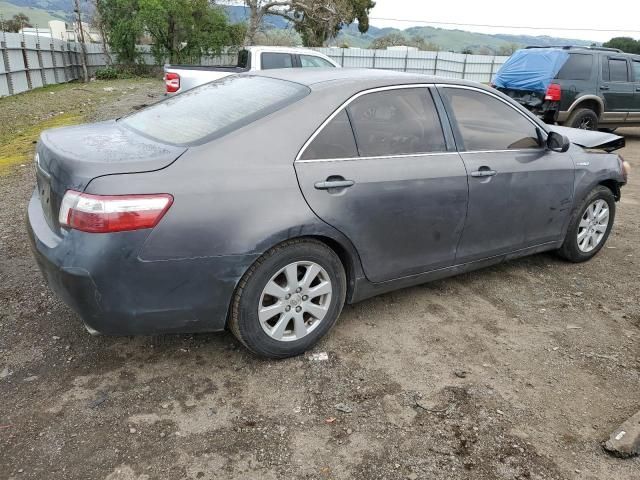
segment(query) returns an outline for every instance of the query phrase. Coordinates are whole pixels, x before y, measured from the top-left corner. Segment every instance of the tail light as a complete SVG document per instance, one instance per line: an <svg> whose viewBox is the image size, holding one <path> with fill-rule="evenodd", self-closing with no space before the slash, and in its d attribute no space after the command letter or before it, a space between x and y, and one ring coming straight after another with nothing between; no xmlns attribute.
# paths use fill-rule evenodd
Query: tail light
<svg viewBox="0 0 640 480"><path fill-rule="evenodd" d="M180 88L180 78L179 74L170 72L165 75L165 79L166 91L168 93L173 93L177 92Z"/></svg>
<svg viewBox="0 0 640 480"><path fill-rule="evenodd" d="M115 196L95 195L68 190L62 200L59 215L59 222L61 226L91 233L108 233L151 228L155 227L173 203L173 197L168 194L140 195L119 195Z"/></svg>
<svg viewBox="0 0 640 480"><path fill-rule="evenodd" d="M560 85L559 84L555 84L551 83L547 89L545 96L545 100L552 101L560 101L561 99L562 90Z"/></svg>

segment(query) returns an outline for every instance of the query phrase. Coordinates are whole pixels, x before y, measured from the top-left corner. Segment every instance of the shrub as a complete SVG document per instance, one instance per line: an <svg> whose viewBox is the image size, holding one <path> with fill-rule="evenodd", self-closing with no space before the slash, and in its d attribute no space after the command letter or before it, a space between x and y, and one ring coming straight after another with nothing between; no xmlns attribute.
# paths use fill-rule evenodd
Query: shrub
<svg viewBox="0 0 640 480"><path fill-rule="evenodd" d="M97 69L95 73L95 78L98 80L112 80L122 78L122 73L116 67L107 66Z"/></svg>

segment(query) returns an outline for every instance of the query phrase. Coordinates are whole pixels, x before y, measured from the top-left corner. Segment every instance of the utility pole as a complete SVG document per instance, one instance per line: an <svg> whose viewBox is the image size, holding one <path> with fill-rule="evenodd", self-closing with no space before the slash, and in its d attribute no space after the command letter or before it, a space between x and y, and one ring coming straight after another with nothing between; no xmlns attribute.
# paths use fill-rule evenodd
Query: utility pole
<svg viewBox="0 0 640 480"><path fill-rule="evenodd" d="M80 0L75 0L75 10L77 21L80 40L81 48L81 58L83 74L83 79L86 84L89 81L87 65L87 53L81 15L80 4Z"/></svg>

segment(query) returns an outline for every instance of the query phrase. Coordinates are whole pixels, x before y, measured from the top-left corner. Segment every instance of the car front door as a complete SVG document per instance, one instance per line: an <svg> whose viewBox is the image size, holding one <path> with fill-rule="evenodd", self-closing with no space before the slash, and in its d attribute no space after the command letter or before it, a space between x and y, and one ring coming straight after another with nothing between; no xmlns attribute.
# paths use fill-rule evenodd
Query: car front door
<svg viewBox="0 0 640 480"><path fill-rule="evenodd" d="M507 101L489 92L471 87L443 86L440 90L452 124L458 147L469 175L469 206L465 226L457 253L456 263L461 264L558 241L561 236L572 207L574 175L574 165L570 154L553 152L543 147L542 132L533 120Z"/></svg>
<svg viewBox="0 0 640 480"><path fill-rule="evenodd" d="M346 235L358 250L367 279L376 283L453 265L466 214L468 190L465 166L451 141L448 145L430 88L410 86L412 88L398 87L361 93L352 98L349 104L334 114L307 143L294 164L302 191L309 205L320 218Z"/></svg>
<svg viewBox="0 0 640 480"><path fill-rule="evenodd" d="M629 62L626 57L606 55L602 57L602 80L600 83L600 91L601 95L604 100L604 112L602 116L603 123L624 123L627 119L628 113L634 100L634 85L631 81L630 68Z"/></svg>

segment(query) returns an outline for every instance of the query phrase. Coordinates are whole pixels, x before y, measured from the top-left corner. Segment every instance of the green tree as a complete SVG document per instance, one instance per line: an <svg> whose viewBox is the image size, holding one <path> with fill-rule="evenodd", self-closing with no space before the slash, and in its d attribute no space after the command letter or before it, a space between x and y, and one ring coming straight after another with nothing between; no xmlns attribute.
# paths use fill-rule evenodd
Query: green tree
<svg viewBox="0 0 640 480"><path fill-rule="evenodd" d="M327 40L336 36L343 26L351 24L357 20L359 31L364 34L369 28L369 13L376 3L372 0L245 0L245 4L249 12L249 19L245 43L254 44L265 15L276 15L288 19L300 35L305 46L322 46Z"/></svg>
<svg viewBox="0 0 640 480"><path fill-rule="evenodd" d="M15 33L19 32L22 28L31 27L30 20L28 16L22 13L18 13L10 19L3 22L2 23L0 30L3 30L7 32L11 32Z"/></svg>
<svg viewBox="0 0 640 480"><path fill-rule="evenodd" d="M604 47L611 48L617 48L625 52L630 53L640 54L640 40L636 40L630 37L616 37L603 44Z"/></svg>
<svg viewBox="0 0 640 480"><path fill-rule="evenodd" d="M99 20L101 23L100 30L104 33L106 42L117 57L119 63L129 65L136 63L139 56L136 45L144 30L144 26L140 19L139 10L139 0L96 0L95 4L99 15Z"/></svg>
<svg viewBox="0 0 640 480"><path fill-rule="evenodd" d="M207 0L139 0L140 8L140 19L153 41L152 51L158 64L168 58L171 62L194 61L199 62L200 57L204 54L218 54L224 46L230 46L238 43L244 33L243 29L229 25L225 13L217 7L212 7Z"/></svg>
<svg viewBox="0 0 640 480"><path fill-rule="evenodd" d="M224 46L232 46L240 44L245 34L245 25L230 25L224 12L218 7L211 5L208 0L95 0L100 20L109 45L116 54L120 63L129 64L135 63L140 59L136 46L141 37L146 36L151 40L153 56L158 64L168 60L172 62L199 62L202 55L219 53Z"/></svg>

